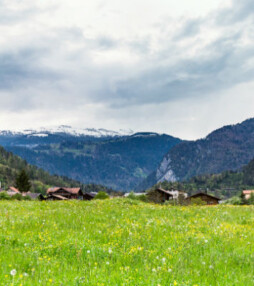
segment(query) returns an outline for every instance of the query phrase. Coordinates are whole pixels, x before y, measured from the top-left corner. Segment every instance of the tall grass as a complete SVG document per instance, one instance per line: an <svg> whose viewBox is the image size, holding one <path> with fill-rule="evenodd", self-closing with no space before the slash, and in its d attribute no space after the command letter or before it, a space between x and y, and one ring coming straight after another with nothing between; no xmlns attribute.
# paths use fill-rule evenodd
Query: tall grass
<svg viewBox="0 0 254 286"><path fill-rule="evenodd" d="M59 202L0 202L0 285L76 285L103 286L138 285L164 286L177 285L224 285L254 285L254 206L181 207L159 206L126 199L115 199L102 201L82 202L75 201Z"/></svg>

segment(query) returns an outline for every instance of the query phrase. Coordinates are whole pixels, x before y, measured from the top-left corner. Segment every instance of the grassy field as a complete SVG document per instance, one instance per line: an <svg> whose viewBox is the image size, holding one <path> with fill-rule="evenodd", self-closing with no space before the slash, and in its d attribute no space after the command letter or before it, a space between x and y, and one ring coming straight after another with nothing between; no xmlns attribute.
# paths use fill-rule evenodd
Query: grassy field
<svg viewBox="0 0 254 286"><path fill-rule="evenodd" d="M151 205L125 199L85 202L70 201L64 202L0 202L0 285L87 285L91 286L114 285L149 285L153 286L188 285L221 285L235 285L250 286L254 285L254 207L217 206L213 207L176 207Z"/></svg>

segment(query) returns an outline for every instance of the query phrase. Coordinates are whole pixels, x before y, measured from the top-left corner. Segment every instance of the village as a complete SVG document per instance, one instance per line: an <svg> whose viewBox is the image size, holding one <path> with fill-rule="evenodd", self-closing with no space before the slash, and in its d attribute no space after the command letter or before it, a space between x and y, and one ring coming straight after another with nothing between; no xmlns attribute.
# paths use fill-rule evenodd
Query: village
<svg viewBox="0 0 254 286"><path fill-rule="evenodd" d="M177 190L166 190L162 188L156 188L156 189L141 193L137 193L131 192L116 196L108 196L105 192L105 196L112 199L116 197L127 198L145 198L143 201L160 204L170 203L174 205L176 204L187 205L199 204L206 205L217 205L224 202L219 198L211 195L206 192L198 192L193 195L188 195L186 192ZM52 187L48 189L45 196L42 193L22 192L17 188L13 186L9 186L6 190L0 188L0 194L4 193L11 198L19 200L19 198L24 197L29 198L29 200L50 201L62 201L71 200L90 201L97 198L95 197L99 194L96 192L85 192L80 188L58 187ZM254 194L254 190L244 190L241 195L245 200L249 200Z"/></svg>

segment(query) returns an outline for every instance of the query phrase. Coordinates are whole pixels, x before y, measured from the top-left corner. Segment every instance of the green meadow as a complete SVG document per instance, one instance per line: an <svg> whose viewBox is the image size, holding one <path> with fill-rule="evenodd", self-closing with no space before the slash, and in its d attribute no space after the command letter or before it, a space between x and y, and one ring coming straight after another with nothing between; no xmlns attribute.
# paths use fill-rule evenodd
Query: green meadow
<svg viewBox="0 0 254 286"><path fill-rule="evenodd" d="M183 207L162 206L144 203L127 199L115 199L111 200L84 202L78 201L56 202L26 202L0 201L0 285L61 285L118 286L126 285L176 286L235 285L250 286L254 285L254 206L215 206L203 207L199 206Z"/></svg>

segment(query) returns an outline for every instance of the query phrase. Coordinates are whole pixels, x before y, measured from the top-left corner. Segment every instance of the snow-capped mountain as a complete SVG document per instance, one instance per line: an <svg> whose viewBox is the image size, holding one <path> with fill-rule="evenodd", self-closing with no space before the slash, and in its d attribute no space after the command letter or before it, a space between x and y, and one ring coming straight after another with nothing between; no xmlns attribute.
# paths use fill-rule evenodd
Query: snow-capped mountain
<svg viewBox="0 0 254 286"><path fill-rule="evenodd" d="M22 135L38 137L46 137L49 135L62 134L80 137L81 136L98 137L96 138L105 137L115 137L128 136L133 134L135 133L131 130L124 130L122 129L118 131L114 131L101 128L100 129L90 128L74 128L70 126L64 125L52 127L47 128L43 127L38 129L28 129L17 131L6 130L0 131L0 136L20 136Z"/></svg>

